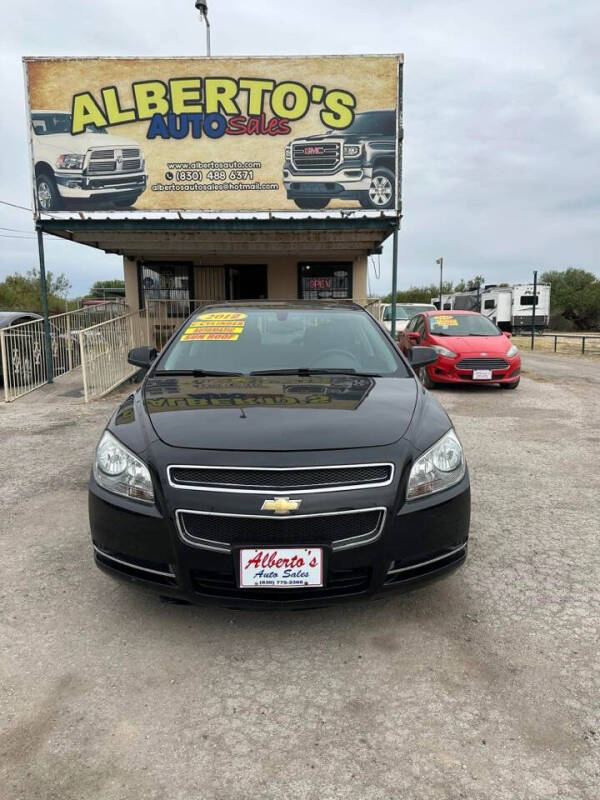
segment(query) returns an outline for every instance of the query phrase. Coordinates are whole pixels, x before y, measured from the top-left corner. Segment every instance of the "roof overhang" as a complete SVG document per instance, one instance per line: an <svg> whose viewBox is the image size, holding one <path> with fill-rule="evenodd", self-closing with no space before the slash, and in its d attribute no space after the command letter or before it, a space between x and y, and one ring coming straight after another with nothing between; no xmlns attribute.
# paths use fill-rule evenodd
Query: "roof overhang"
<svg viewBox="0 0 600 800"><path fill-rule="evenodd" d="M69 213L41 217L39 225L44 232L119 255L142 260L185 260L210 258L283 256L292 253L296 256L321 254L330 258L367 255L379 252L383 241L400 225L397 213L337 211L314 217L304 215L267 213L252 215L199 215L186 212L175 212L141 216L91 213L85 215Z"/></svg>

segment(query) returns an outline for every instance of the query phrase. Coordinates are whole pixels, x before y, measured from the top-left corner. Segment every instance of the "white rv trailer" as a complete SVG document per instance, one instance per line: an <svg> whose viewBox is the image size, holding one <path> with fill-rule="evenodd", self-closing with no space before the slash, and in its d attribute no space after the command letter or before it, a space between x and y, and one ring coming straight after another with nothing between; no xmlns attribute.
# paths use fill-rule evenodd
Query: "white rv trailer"
<svg viewBox="0 0 600 800"><path fill-rule="evenodd" d="M533 303L533 283L508 286L487 285L478 291L476 290L442 295L442 310L467 310L478 311L491 319L500 329L514 333L527 332L531 330ZM537 284L536 291L535 326L536 332L542 332L549 326L550 304L550 292L551 288L549 284ZM430 299L439 308L439 296Z"/></svg>
<svg viewBox="0 0 600 800"><path fill-rule="evenodd" d="M517 333L531 330L532 324L533 300L533 283L528 284L515 284L512 288L512 332ZM536 331L541 332L548 328L550 312L550 296L551 288L550 284L537 284L536 289L535 312L535 319L534 323Z"/></svg>

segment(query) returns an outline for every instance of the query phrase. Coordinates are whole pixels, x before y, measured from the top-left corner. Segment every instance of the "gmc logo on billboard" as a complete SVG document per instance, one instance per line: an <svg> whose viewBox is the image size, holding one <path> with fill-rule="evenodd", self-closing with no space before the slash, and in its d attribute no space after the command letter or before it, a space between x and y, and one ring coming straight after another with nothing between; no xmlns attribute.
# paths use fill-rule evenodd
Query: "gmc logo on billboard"
<svg viewBox="0 0 600 800"><path fill-rule="evenodd" d="M324 152L324 148L320 146L306 146L303 151L304 155L322 155Z"/></svg>

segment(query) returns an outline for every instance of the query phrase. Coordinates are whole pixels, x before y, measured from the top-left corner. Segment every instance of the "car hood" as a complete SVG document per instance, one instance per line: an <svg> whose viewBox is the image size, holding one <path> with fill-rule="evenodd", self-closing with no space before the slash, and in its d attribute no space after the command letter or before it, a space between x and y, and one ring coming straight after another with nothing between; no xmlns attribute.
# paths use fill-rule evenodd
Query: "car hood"
<svg viewBox="0 0 600 800"><path fill-rule="evenodd" d="M431 343L445 347L461 355L467 354L481 356L504 356L509 348L510 343L506 336L466 336L462 337L444 336L437 336L431 335Z"/></svg>
<svg viewBox="0 0 600 800"><path fill-rule="evenodd" d="M380 446L392 443L402 437L411 422L417 399L417 381L412 378L374 378L343 376L270 376L215 378L173 377L149 377L144 388L144 403L155 432L162 441L174 447L228 450L268 451L319 450Z"/></svg>

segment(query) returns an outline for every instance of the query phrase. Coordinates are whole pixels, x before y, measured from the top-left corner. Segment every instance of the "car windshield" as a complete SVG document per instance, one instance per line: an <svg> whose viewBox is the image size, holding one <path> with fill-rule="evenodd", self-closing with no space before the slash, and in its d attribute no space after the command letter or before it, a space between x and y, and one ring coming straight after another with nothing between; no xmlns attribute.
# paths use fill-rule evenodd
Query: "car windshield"
<svg viewBox="0 0 600 800"><path fill-rule="evenodd" d="M404 320L409 319L405 311L401 306L396 306L396 320ZM382 321L392 321L392 306L385 306L383 314Z"/></svg>
<svg viewBox="0 0 600 800"><path fill-rule="evenodd" d="M396 132L396 115L394 110L385 110L383 111L375 111L360 113L356 115L353 122L346 128L341 131L342 135L350 134L354 135L375 136L379 135L388 136L395 136ZM326 135L340 135L340 130L328 130Z"/></svg>
<svg viewBox="0 0 600 800"><path fill-rule="evenodd" d="M189 318L161 357L156 368L157 373L178 372L191 373L242 374L278 372L300 373L305 372L363 374L405 377L409 374L399 355L368 313L349 309L281 308L240 307L208 307Z"/></svg>
<svg viewBox="0 0 600 800"><path fill-rule="evenodd" d="M38 136L63 133L71 134L71 114L66 112L32 112L31 119L34 132ZM85 126L86 132L101 133L106 133L105 129L100 128L91 123Z"/></svg>
<svg viewBox="0 0 600 800"><path fill-rule="evenodd" d="M396 308L396 316L397 320L409 320L418 314L426 311L433 310L433 306L429 304L419 305L418 304L412 305L406 305L398 304ZM383 321L391 321L391 305L384 308Z"/></svg>
<svg viewBox="0 0 600 800"><path fill-rule="evenodd" d="M502 335L501 331L487 318L479 314L460 314L444 313L438 315L427 317L430 333L435 336L498 336Z"/></svg>

